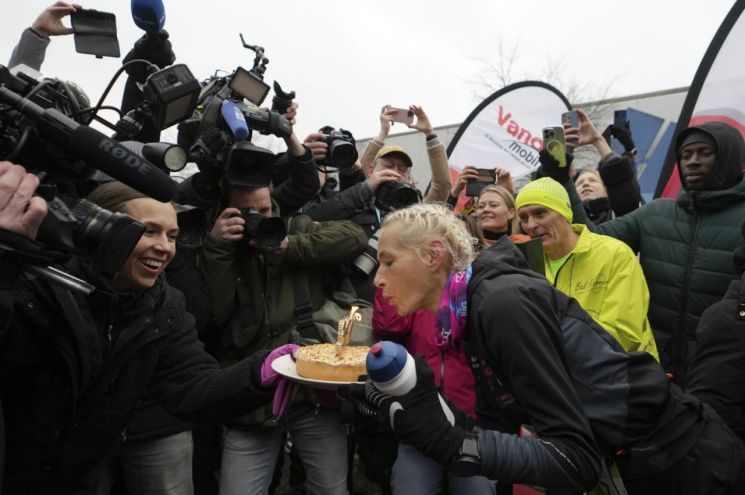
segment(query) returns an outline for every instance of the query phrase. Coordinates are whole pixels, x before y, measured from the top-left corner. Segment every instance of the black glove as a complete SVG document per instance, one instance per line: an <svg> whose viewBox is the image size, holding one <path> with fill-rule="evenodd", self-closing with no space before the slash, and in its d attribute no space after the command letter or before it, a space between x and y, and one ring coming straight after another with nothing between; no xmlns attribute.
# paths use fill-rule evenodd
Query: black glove
<svg viewBox="0 0 745 495"><path fill-rule="evenodd" d="M375 423L383 423L385 419L383 413L373 404L366 400L364 385L360 384L353 384L340 387L337 391L338 396L343 399L348 401L353 405L355 412L362 416L364 419L369 420Z"/></svg>
<svg viewBox="0 0 745 495"><path fill-rule="evenodd" d="M628 121L624 126L620 127L612 125L609 125L602 134L606 141L610 144L610 137L612 136L618 140L623 146L626 152L629 153L636 149L630 130Z"/></svg>
<svg viewBox="0 0 745 495"><path fill-rule="evenodd" d="M447 407L441 398L434 384L434 375L423 356L417 355L416 362L417 384L411 391L402 396L394 397L379 392L369 380L365 385L365 392L367 400L375 405L387 418L399 441L413 446L432 459L442 465L447 465L462 446L465 434L461 426L451 424L452 410L449 419L442 407Z"/></svg>
<svg viewBox="0 0 745 495"><path fill-rule="evenodd" d="M176 58L175 53L173 52L171 43L168 39L170 34L165 30L161 30L158 35L152 37L146 34L136 41L134 46L123 60L123 64L135 59L144 59L156 65L161 69L172 64ZM128 74L138 83L144 83L148 75L146 64L139 63L133 64L125 69Z"/></svg>
<svg viewBox="0 0 745 495"><path fill-rule="evenodd" d="M573 154L566 152L566 159L567 165L564 167L560 167L558 161L547 150L543 149L539 153L539 160L541 164L539 171L540 177L549 177L562 184L569 180L569 169L573 159Z"/></svg>

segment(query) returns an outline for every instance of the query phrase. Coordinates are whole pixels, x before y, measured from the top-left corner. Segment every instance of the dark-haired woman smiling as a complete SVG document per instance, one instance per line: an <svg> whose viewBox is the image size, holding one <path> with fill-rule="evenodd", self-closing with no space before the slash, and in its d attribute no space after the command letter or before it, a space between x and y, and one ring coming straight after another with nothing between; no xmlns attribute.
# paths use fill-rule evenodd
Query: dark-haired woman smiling
<svg viewBox="0 0 745 495"><path fill-rule="evenodd" d="M0 285L3 319L0 328L0 389L6 422L6 475L2 493L105 493L110 480L101 464L127 436L122 432L138 400L147 394L160 402L170 413L185 418L219 421L243 414L271 399L276 378L267 371L269 361L282 352L281 348L269 355L263 351L229 368L222 369L203 349L194 329L194 319L186 310L182 293L169 287L161 273L175 254L176 213L172 204L158 202L116 182L98 186L89 199L109 209L126 213L144 223L146 230L118 274L109 280L96 273L83 258L73 258L63 269L95 285L95 292L87 296L27 275L9 287Z"/></svg>

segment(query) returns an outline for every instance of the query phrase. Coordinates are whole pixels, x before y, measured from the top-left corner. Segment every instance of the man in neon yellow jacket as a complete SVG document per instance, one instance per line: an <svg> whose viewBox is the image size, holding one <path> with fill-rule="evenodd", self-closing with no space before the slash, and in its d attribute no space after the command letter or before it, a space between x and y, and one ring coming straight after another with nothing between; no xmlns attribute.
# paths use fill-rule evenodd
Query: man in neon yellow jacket
<svg viewBox="0 0 745 495"><path fill-rule="evenodd" d="M584 225L572 224L572 212L568 195L563 187L553 179L545 177L532 182L523 188L516 198L516 205L523 230L533 238L542 238L546 276L555 287L578 301L582 307L616 339L626 351L645 351L651 354L659 361L658 351L647 317L649 293L645 278L637 258L626 244L613 238L592 233Z"/></svg>

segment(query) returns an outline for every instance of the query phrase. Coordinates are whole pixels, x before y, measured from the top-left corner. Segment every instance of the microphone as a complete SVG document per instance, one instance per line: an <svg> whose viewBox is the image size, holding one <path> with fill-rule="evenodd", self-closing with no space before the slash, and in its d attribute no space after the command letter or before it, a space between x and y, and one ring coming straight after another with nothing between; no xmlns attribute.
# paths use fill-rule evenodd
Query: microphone
<svg viewBox="0 0 745 495"><path fill-rule="evenodd" d="M228 100L224 100L221 107L221 113L223 118L230 128L235 137L242 140L248 137L249 133L249 129L245 117L239 107L235 102Z"/></svg>
<svg viewBox="0 0 745 495"><path fill-rule="evenodd" d="M140 157L135 153L96 130L87 126L79 125L71 134L65 148L76 156L91 164L108 175L157 200L163 202L171 201L176 196L176 184L169 177L146 160Z"/></svg>
<svg viewBox="0 0 745 495"><path fill-rule="evenodd" d="M79 123L53 108L45 109L28 99L24 98L5 87L0 87L0 101L4 101L20 112L36 122L41 135L63 147L75 157L83 160L114 178L147 195L161 202L171 201L176 196L176 185L168 176L153 165L97 130Z"/></svg>
<svg viewBox="0 0 745 495"><path fill-rule="evenodd" d="M139 28L143 30L149 35L157 35L163 28L165 24L165 8L162 0L131 0L131 11L134 22Z"/></svg>

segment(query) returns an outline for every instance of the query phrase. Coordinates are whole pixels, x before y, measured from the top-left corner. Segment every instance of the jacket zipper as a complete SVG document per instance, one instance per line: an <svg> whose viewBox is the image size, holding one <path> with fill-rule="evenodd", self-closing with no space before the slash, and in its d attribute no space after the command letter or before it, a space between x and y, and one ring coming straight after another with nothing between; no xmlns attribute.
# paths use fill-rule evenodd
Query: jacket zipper
<svg viewBox="0 0 745 495"><path fill-rule="evenodd" d="M565 260L565 262L561 265L557 271L553 281L553 287L556 288L560 274L562 270L568 263L573 256L573 253L570 253L569 257ZM570 294L567 294L571 296L571 285L570 287Z"/></svg>
<svg viewBox="0 0 745 495"><path fill-rule="evenodd" d="M701 215L693 209L696 215L696 219L693 227L690 244L690 249L686 265L686 269L682 286L681 309L680 316L678 322L678 327L675 332L671 337L672 341L672 352L673 358L678 366L682 369L666 370L668 371L685 373L683 362L678 359L688 356L688 347L686 331L687 311L687 297L685 296L689 289L693 262L696 255L696 241L697 235L701 221Z"/></svg>

